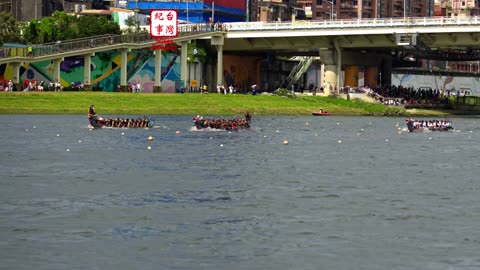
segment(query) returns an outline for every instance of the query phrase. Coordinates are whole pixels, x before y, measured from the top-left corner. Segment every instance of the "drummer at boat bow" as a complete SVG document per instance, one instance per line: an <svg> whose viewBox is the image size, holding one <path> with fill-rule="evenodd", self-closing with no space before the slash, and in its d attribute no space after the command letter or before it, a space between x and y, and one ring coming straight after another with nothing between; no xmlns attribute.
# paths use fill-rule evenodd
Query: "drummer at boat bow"
<svg viewBox="0 0 480 270"><path fill-rule="evenodd" d="M87 113L91 116L95 116L96 115L96 111L95 110L94 105L91 105L89 109L89 113Z"/></svg>

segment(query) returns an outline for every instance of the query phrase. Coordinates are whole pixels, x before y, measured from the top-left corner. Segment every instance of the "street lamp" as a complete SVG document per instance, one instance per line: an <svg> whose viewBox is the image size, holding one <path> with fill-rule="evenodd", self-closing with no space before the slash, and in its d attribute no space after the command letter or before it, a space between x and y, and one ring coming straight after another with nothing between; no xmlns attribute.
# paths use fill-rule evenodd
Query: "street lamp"
<svg viewBox="0 0 480 270"><path fill-rule="evenodd" d="M325 0L325 2L329 3L331 6L330 20L333 20L333 17L337 15L335 14L334 13L334 4L333 0L331 1Z"/></svg>

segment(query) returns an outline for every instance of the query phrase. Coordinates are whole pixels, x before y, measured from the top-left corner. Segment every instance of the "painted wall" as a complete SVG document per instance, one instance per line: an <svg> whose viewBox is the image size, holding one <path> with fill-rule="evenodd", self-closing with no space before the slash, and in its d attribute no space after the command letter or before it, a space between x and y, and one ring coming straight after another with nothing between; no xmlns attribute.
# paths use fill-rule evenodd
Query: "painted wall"
<svg viewBox="0 0 480 270"><path fill-rule="evenodd" d="M445 90L459 90L463 88L471 90L473 94L478 95L480 94L480 77L461 77L445 76L423 75L403 74L393 73L392 76L392 85L400 85L418 88L421 87L430 87L434 89Z"/></svg>
<svg viewBox="0 0 480 270"><path fill-rule="evenodd" d="M256 84L260 84L260 72L259 65L261 61L261 58L257 57L240 56L232 55L224 55L223 63L224 73L224 79L227 86L234 85L238 89L245 89L249 90L251 85Z"/></svg>
<svg viewBox="0 0 480 270"><path fill-rule="evenodd" d="M96 54L92 59L90 68L91 70L91 84L94 89L100 89L103 91L114 91L120 80L120 54L115 51L110 51ZM155 58L151 51L146 50L144 51L134 51L128 54L127 75L127 81L130 83L136 83L140 82L143 92L153 92L155 65ZM175 54L162 53L162 86L164 92L174 92L175 81L180 79L180 57ZM72 84L78 85L83 82L84 74L84 57L71 57L65 59L61 64L61 83L64 87ZM33 80L49 82L53 79L53 64L49 61L43 61L32 63L25 63L20 70L20 77L21 81ZM10 65L0 66L0 80L6 80L13 78L13 67Z"/></svg>

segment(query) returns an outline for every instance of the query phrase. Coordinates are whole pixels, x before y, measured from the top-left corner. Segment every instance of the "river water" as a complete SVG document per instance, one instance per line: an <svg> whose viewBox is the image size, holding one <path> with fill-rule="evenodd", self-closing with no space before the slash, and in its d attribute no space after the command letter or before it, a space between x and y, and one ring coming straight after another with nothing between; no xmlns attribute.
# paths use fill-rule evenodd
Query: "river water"
<svg viewBox="0 0 480 270"><path fill-rule="evenodd" d="M154 129L88 129L85 115L0 115L0 269L260 269L480 269L480 167L480 117L453 118L454 132L407 133L403 118L379 117L326 117L254 116L252 129L235 132L191 131L191 116L158 116Z"/></svg>

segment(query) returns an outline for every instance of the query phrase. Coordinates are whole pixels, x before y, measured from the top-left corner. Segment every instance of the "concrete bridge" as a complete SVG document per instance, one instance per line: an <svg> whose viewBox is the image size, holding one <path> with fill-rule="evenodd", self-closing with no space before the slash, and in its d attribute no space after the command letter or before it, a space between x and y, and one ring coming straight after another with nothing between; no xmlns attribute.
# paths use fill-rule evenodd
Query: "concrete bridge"
<svg viewBox="0 0 480 270"><path fill-rule="evenodd" d="M465 17L441 18L402 18L320 21L268 22L230 23L212 25L202 24L179 25L179 36L173 41L181 47L181 79L185 80L187 76L187 44L193 40L210 40L210 44L217 50L216 83L223 84L223 52L245 52L251 54L261 54L267 51L282 55L317 55L324 66L324 77L335 87L340 85L340 77L342 65L354 65L377 66L382 62L385 75L391 70L391 51L396 49L413 53L424 52L426 56L442 57L448 60L479 60L480 38L480 17ZM0 63L11 63L14 67L13 82L18 84L21 63L49 60L54 63L54 80L60 81L60 64L65 57L78 56L85 56L85 66L89 66L91 56L100 51L119 50L121 54L121 85L124 90L127 86L127 61L128 51L152 47L155 42L146 32L137 34L100 36L32 46L30 51L28 47L4 49L4 56L0 58ZM155 88L160 89L161 62L161 50L155 50ZM84 80L86 87L90 87L90 69L85 69ZM470 50L468 54L462 52ZM378 56L380 51L382 56Z"/></svg>

